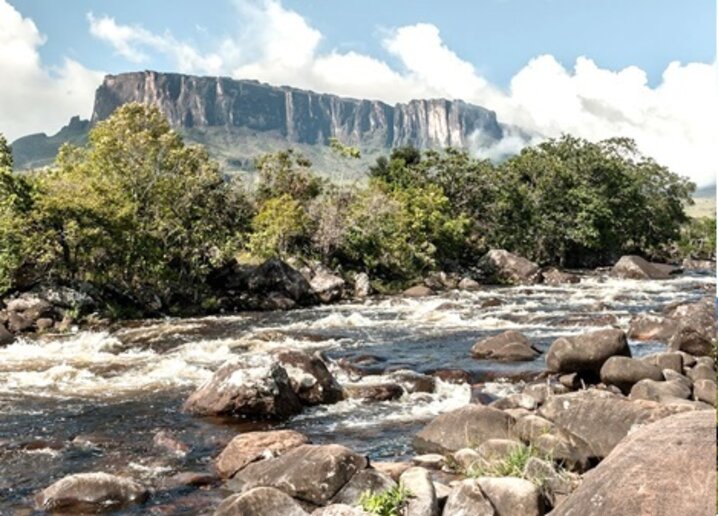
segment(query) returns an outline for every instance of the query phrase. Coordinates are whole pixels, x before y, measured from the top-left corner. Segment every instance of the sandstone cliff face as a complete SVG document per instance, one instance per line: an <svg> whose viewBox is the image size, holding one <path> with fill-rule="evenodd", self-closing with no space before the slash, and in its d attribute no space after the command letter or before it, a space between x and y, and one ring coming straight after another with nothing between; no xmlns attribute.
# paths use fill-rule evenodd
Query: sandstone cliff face
<svg viewBox="0 0 718 516"><path fill-rule="evenodd" d="M289 142L312 145L325 144L330 137L337 137L345 143L355 145L368 144L388 148L410 144L420 148L463 147L468 145L468 138L477 131L490 140L501 140L502 130L493 112L464 102L440 99L418 100L393 106L377 101L351 99L286 87L275 87L253 81L214 77L200 77L147 71L107 76L97 91L92 123L106 118L119 106L128 102L137 101L158 106L174 127L187 129L206 127L235 127L263 133L272 133Z"/></svg>

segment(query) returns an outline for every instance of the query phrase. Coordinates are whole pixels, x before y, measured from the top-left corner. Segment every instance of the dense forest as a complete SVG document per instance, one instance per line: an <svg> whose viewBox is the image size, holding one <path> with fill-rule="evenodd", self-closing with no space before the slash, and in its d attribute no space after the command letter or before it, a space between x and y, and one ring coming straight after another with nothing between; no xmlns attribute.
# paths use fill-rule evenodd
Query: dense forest
<svg viewBox="0 0 718 516"><path fill-rule="evenodd" d="M259 261L271 257L317 261L343 274L361 270L384 282L405 282L436 270L469 270L489 248L504 248L544 265L591 267L610 264L623 254L639 254L653 259L710 258L715 254L715 219L692 220L684 212L695 186L639 152L632 140L617 138L594 143L567 135L526 149L500 164L474 158L464 150L424 151L399 147L367 170L368 180L352 185L339 185L315 175L308 160L290 150L260 157L255 185L243 184L239 178L226 178L203 147L186 145L157 109L129 103L92 129L87 147L63 146L52 168L23 174L13 173L10 149L0 136L0 295L43 282L91 285L168 309L189 299L196 302L208 295L207 276L229 260ZM334 140L330 146L346 160L353 160L359 152Z"/></svg>

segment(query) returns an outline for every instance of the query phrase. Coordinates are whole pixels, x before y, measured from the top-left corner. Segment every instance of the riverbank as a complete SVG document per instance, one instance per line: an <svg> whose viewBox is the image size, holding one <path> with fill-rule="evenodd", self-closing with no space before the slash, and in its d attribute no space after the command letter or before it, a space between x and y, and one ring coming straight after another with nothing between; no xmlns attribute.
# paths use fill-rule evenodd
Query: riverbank
<svg viewBox="0 0 718 516"><path fill-rule="evenodd" d="M123 327L113 332L83 332L63 337L24 338L0 351L0 400L4 408L0 428L4 504L7 511L35 505L34 495L64 476L89 472L104 472L132 479L152 494L146 502L122 510L140 514L212 513L231 492L216 470L216 459L232 439L249 431L294 430L317 445L340 444L375 463L388 462L425 467L433 482L449 488L461 477L444 463L417 458L414 439L435 417L481 404L510 414L518 409L504 406L537 389L536 376L546 386L546 353L556 340L616 326L627 333L630 350L634 358L669 350L665 335L644 342L646 330L635 326L640 313L659 315L668 306L714 296L714 276L685 274L662 280L622 280L605 273L582 275L579 283L526 285L449 291L421 298L397 296L277 312L248 313L234 316L148 321ZM355 396L330 404L312 404L283 422L237 420L233 417L196 417L181 411L182 404L228 360L255 355L265 356L286 348L320 356L333 378ZM520 331L541 353L530 361L510 362L471 358L471 349L479 341L509 330ZM600 396L611 396L606 408L630 399L610 388ZM527 410L533 415L545 417L544 401ZM413 375L396 374L401 369L414 371ZM518 421L527 415L518 412L511 416ZM558 382L549 381L557 389L567 389Z"/></svg>

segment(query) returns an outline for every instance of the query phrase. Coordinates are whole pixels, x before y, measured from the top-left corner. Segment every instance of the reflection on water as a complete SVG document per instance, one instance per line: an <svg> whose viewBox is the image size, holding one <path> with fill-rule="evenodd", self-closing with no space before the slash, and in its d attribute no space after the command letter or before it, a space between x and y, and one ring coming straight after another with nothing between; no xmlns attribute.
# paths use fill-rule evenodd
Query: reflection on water
<svg viewBox="0 0 718 516"><path fill-rule="evenodd" d="M268 428L267 424L231 423L189 417L179 412L179 406L192 388L206 379L229 356L287 346L322 351L333 361L368 356L372 359L367 371L375 374L402 368L430 373L444 368L467 371L475 382L542 371L544 358L510 365L471 359L468 351L477 339L508 329L520 330L544 351L555 338L614 323L625 328L632 314L660 310L669 303L700 298L715 288L713 276L684 276L666 281L627 281L588 276L578 285L489 288L476 292L452 292L425 299L390 298L288 312L178 320L151 321L132 325L112 334L100 332L24 340L0 349L0 513L29 505L34 492L66 474L94 470L116 472L142 479L158 490L151 503L158 505L177 502L184 506L212 504L181 489L166 490L165 480L178 471L206 471L212 458L233 435L249 428ZM351 400L310 409L283 425L303 431L316 442L339 442L379 459L409 455L411 437L432 416L468 403L470 386L438 382L437 392L406 395L399 400L369 404ZM158 430L169 430L191 449L184 457L155 447L153 437ZM663 348L659 343L631 343L634 354L641 355ZM333 370L345 381L347 375L334 365Z"/></svg>

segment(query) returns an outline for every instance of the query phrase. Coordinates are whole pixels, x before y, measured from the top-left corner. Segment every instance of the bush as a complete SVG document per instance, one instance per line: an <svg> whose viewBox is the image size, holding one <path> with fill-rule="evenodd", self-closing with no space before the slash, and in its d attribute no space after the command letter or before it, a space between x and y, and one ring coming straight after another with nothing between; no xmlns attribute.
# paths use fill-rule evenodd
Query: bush
<svg viewBox="0 0 718 516"><path fill-rule="evenodd" d="M249 248L254 256L265 259L276 256L287 257L291 251L300 254L299 245L307 236L309 220L301 202L285 194L279 197L267 200L252 221L252 233L249 240Z"/></svg>
<svg viewBox="0 0 718 516"><path fill-rule="evenodd" d="M405 507L411 494L407 489L400 485L382 492L376 493L368 491L363 493L358 503L364 511L370 514L381 516L400 516L404 507Z"/></svg>

